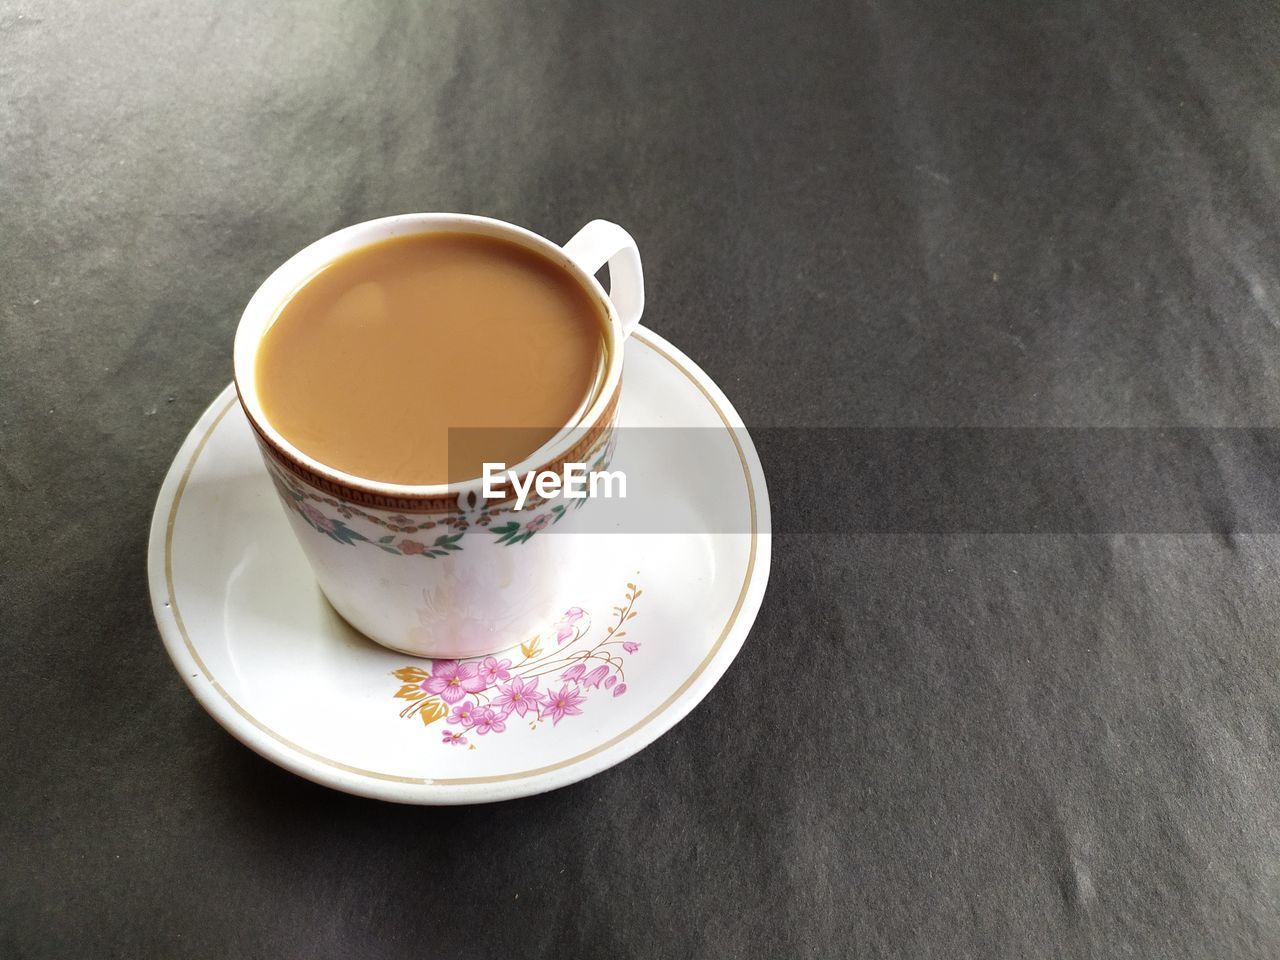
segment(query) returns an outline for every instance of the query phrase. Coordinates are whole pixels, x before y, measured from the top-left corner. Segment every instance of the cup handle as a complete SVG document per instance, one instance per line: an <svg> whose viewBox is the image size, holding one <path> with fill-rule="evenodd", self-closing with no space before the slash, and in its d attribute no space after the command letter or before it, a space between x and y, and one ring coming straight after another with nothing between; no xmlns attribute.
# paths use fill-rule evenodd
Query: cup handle
<svg viewBox="0 0 1280 960"><path fill-rule="evenodd" d="M609 266L609 295L621 322L623 336L628 337L639 323L644 307L644 289L641 262L635 241L621 226L605 220L593 220L583 227L562 247L567 256L587 273L593 275L607 262Z"/></svg>

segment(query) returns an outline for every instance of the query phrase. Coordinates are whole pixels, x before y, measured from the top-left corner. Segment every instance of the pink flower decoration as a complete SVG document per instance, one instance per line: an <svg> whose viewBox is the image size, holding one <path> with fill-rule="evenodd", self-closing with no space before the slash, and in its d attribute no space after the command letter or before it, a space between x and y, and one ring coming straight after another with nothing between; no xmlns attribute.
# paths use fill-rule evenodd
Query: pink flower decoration
<svg viewBox="0 0 1280 960"><path fill-rule="evenodd" d="M486 657L479 668L478 675L484 681L486 686L491 686L499 682L510 678L510 672L511 660L505 659L500 661L493 657Z"/></svg>
<svg viewBox="0 0 1280 960"><path fill-rule="evenodd" d="M544 514L535 517L526 524L525 530L529 532L535 532L541 530L547 526L551 519L550 514Z"/></svg>
<svg viewBox="0 0 1280 960"><path fill-rule="evenodd" d="M583 712L577 705L583 702L587 699L579 693L576 687L565 685L559 692L546 694L543 701L542 716L550 716L553 720L553 725L557 725L562 718L569 715L578 715Z"/></svg>
<svg viewBox="0 0 1280 960"><path fill-rule="evenodd" d="M479 678L477 666L473 663L459 663L453 660L442 660L433 662L432 676L422 683L421 687L430 693L438 695L443 701L449 704L457 703L468 693L476 693L482 691L486 686L483 680Z"/></svg>
<svg viewBox="0 0 1280 960"><path fill-rule="evenodd" d="M531 709L536 712L543 696L537 692L538 678L528 681L516 676L509 684L503 684L499 686L500 695L494 700L494 707L505 717L514 711L521 718Z"/></svg>
<svg viewBox="0 0 1280 960"><path fill-rule="evenodd" d="M426 545L418 541L407 539L402 539L398 545L402 554L407 555L421 555L426 549Z"/></svg>
<svg viewBox="0 0 1280 960"><path fill-rule="evenodd" d="M462 733L449 730L443 731L443 743L451 745L463 745L467 744L468 740Z"/></svg>
<svg viewBox="0 0 1280 960"><path fill-rule="evenodd" d="M604 682L604 687L607 689L613 686L617 681L617 677L613 676L609 676Z"/></svg>
<svg viewBox="0 0 1280 960"><path fill-rule="evenodd" d="M300 511L314 524L321 529L328 532L333 532L336 528L333 521L308 503L304 502L300 504Z"/></svg>
<svg viewBox="0 0 1280 960"><path fill-rule="evenodd" d="M575 623L585 615L583 609L575 606L568 609L563 615L563 619L570 623Z"/></svg>
<svg viewBox="0 0 1280 960"><path fill-rule="evenodd" d="M613 696L616 697L623 695L626 691L627 687L626 683L620 683L614 688L613 692Z"/></svg>
<svg viewBox="0 0 1280 960"><path fill-rule="evenodd" d="M501 715L496 713L490 708L486 707L477 712L474 729L477 734L484 735L490 732L501 733L505 731L505 718Z"/></svg>
<svg viewBox="0 0 1280 960"><path fill-rule="evenodd" d="M565 641L574 637L576 632L574 627L567 623L559 626L556 633L556 639L557 645L562 645Z"/></svg>
<svg viewBox="0 0 1280 960"><path fill-rule="evenodd" d="M641 645L637 642L627 641L623 643L623 648L627 653L632 654L637 652Z"/></svg>
<svg viewBox="0 0 1280 960"><path fill-rule="evenodd" d="M466 700L455 708L447 722L451 723L460 724L465 727L472 727L476 721L477 707L475 702Z"/></svg>
<svg viewBox="0 0 1280 960"><path fill-rule="evenodd" d="M610 674L610 668L606 665L600 665L588 673L581 681L584 687L593 688L598 688L603 680Z"/></svg>
<svg viewBox="0 0 1280 960"><path fill-rule="evenodd" d="M585 664L579 663L571 667L562 674L562 681L578 681L583 675L585 671Z"/></svg>

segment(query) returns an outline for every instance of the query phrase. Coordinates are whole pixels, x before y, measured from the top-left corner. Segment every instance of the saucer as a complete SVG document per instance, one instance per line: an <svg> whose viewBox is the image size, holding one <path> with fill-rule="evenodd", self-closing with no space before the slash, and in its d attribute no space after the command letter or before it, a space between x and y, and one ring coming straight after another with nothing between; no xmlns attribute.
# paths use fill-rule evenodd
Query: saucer
<svg viewBox="0 0 1280 960"><path fill-rule="evenodd" d="M759 610L771 563L770 515L765 482L754 446L732 406L706 374L664 339L641 327L629 339L619 421L622 427L700 427L696 463L687 445L619 444L613 466L681 518L679 533L593 533L591 562L575 565L558 601L559 617L526 642L494 656L463 661L418 659L377 645L347 625L324 599L282 510L230 385L198 420L168 471L153 514L148 561L151 596L163 641L179 673L202 706L237 739L271 761L314 782L354 794L404 803L449 804L496 801L552 790L605 770L641 750L685 716L714 686L737 654Z"/></svg>

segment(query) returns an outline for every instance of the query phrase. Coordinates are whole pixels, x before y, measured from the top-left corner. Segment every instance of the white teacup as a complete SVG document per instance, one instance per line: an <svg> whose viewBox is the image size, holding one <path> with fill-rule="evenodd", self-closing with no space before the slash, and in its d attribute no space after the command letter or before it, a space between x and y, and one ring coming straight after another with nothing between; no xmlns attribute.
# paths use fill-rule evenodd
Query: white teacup
<svg viewBox="0 0 1280 960"><path fill-rule="evenodd" d="M600 219L587 224L562 248L523 228L486 217L433 213L393 216L351 226L318 240L285 262L255 291L239 322L234 347L234 373L238 396L293 527L329 603L353 626L380 644L417 656L461 658L495 652L525 640L554 618L559 583L578 537L557 535L572 528L579 509L590 509L589 502L534 498L517 511L512 493L484 500L482 477L458 484L415 486L385 483L350 475L319 462L291 444L271 424L259 401L255 360L260 342L284 302L315 272L350 251L393 236L442 231L460 231L506 239L537 251L564 269L597 297L607 318L605 365L597 392L581 417L512 469L522 475L530 471L559 470L565 462L598 466L608 461L616 419L623 361L623 343L641 318L644 297L641 264L635 242L623 228ZM611 290L607 294L593 274L608 262ZM554 524L557 536L542 533Z"/></svg>

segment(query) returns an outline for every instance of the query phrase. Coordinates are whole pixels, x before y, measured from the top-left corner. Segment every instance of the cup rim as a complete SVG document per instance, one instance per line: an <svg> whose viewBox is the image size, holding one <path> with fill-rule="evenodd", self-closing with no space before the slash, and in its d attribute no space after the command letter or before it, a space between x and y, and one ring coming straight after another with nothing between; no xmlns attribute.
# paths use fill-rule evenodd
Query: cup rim
<svg viewBox="0 0 1280 960"><path fill-rule="evenodd" d="M569 257L562 247L527 229L505 221L477 215L433 212L392 215L361 222L328 234L295 253L268 276L251 297L238 322L233 347L233 381L240 404L257 435L286 459L334 485L373 496L401 500L423 500L464 495L482 489L482 476L452 483L410 485L378 481L341 471L313 458L287 440L271 423L261 406L256 384L256 360L260 342L284 303L308 280L339 257L357 249L397 236L454 231L506 238L538 252L573 276L597 301L606 317L607 362L604 378L581 419L565 427L525 458L505 469L523 474L559 460L612 409L621 375L622 325L613 303L597 279Z"/></svg>

